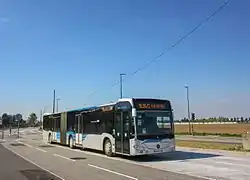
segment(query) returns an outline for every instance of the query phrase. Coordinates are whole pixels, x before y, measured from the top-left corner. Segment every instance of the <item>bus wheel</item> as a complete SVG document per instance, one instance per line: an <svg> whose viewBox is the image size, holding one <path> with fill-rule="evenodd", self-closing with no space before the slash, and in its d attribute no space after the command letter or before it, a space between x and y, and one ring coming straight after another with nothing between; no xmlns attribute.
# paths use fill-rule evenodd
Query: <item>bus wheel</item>
<svg viewBox="0 0 250 180"><path fill-rule="evenodd" d="M49 134L48 138L48 142L51 144L52 143L51 134Z"/></svg>
<svg viewBox="0 0 250 180"><path fill-rule="evenodd" d="M52 141L51 138L51 134L49 134L48 138L48 142L50 145Z"/></svg>
<svg viewBox="0 0 250 180"><path fill-rule="evenodd" d="M112 147L111 143L109 139L106 139L104 145L104 153L108 156L112 156Z"/></svg>
<svg viewBox="0 0 250 180"><path fill-rule="evenodd" d="M73 138L71 137L70 136L69 142L69 146L72 150L74 147L73 142Z"/></svg>

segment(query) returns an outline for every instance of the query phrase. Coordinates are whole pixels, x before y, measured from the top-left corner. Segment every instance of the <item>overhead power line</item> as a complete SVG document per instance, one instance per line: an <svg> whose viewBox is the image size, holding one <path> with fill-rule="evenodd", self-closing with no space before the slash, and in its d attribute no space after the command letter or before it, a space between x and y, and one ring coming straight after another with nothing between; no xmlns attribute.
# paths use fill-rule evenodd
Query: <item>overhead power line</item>
<svg viewBox="0 0 250 180"><path fill-rule="evenodd" d="M225 7L228 3L228 1L225 1L224 4L217 8L212 14L208 16L196 26L185 34L185 35L180 37L175 43L168 47L158 55L156 57L149 61L147 63L140 67L132 73L127 75L126 77L128 76L132 76L136 74L137 74L145 69L153 63L157 61L165 54L169 51L173 49L180 44L196 31L203 25L210 20L218 13L225 8ZM119 80L118 80L110 86L112 88L119 84ZM94 94L93 92L89 94L88 97Z"/></svg>
<svg viewBox="0 0 250 180"><path fill-rule="evenodd" d="M227 1L222 5L215 11L209 16L202 21L196 26L191 30L183 36L176 42L169 47L167 48L157 56L153 59L151 60L143 66L139 68L130 75L134 75L145 69L147 67L154 62L158 60L167 52L173 49L174 48L186 39L198 29L204 24L208 21L219 12L229 3Z"/></svg>

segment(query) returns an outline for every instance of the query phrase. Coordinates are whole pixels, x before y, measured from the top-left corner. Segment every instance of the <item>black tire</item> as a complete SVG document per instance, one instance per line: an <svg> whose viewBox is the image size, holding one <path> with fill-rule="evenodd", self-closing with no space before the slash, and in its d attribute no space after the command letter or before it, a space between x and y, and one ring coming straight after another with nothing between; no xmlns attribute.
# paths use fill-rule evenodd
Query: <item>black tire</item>
<svg viewBox="0 0 250 180"><path fill-rule="evenodd" d="M113 155L112 150L112 145L110 140L108 139L106 139L104 143L104 152L107 156L111 157Z"/></svg>
<svg viewBox="0 0 250 180"><path fill-rule="evenodd" d="M49 134L48 139L48 143L51 144L52 144L51 134Z"/></svg>

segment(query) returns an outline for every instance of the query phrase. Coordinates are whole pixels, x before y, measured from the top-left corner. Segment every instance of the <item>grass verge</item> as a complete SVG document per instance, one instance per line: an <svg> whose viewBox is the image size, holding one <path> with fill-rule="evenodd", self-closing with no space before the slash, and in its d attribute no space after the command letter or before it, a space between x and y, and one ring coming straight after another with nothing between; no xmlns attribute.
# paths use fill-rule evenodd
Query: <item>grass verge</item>
<svg viewBox="0 0 250 180"><path fill-rule="evenodd" d="M230 137L242 137L242 135L240 134L236 134L222 133L208 133L202 132L204 133L194 132L193 135L196 136L215 136ZM179 135L189 135L189 133L187 132L179 132L178 134L178 132L174 134Z"/></svg>
<svg viewBox="0 0 250 180"><path fill-rule="evenodd" d="M197 148L208 149L216 149L221 150L238 151L244 151L242 145L236 144L232 144L217 142L198 141L176 140L176 146L185 147Z"/></svg>

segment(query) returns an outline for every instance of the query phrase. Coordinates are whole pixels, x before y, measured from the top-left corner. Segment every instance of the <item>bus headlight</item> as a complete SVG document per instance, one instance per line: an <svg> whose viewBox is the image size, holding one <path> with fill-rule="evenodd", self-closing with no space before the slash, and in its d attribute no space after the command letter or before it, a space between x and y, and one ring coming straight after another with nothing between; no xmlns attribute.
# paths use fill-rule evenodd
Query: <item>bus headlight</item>
<svg viewBox="0 0 250 180"><path fill-rule="evenodd" d="M141 154L144 150L145 152L145 147L136 145L134 145L134 147L138 152L139 150Z"/></svg>
<svg viewBox="0 0 250 180"><path fill-rule="evenodd" d="M139 146L138 145L134 145L134 149L138 150L139 148Z"/></svg>

